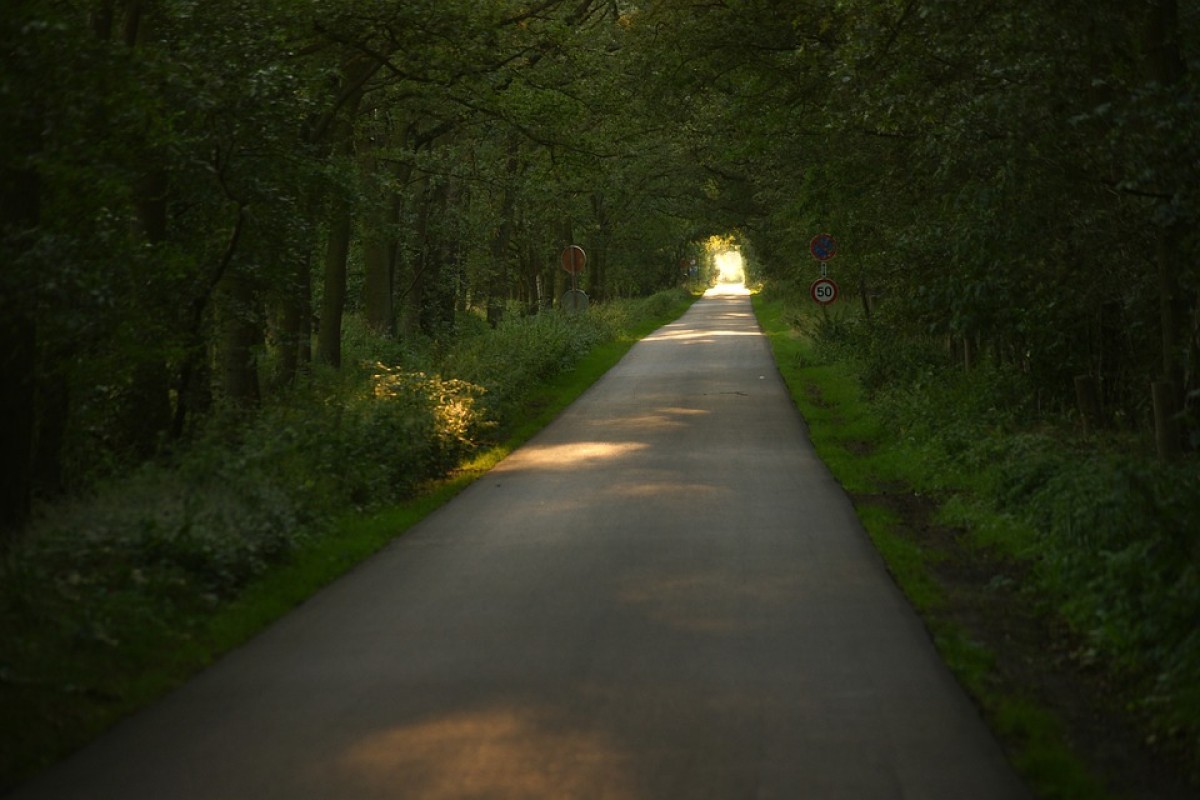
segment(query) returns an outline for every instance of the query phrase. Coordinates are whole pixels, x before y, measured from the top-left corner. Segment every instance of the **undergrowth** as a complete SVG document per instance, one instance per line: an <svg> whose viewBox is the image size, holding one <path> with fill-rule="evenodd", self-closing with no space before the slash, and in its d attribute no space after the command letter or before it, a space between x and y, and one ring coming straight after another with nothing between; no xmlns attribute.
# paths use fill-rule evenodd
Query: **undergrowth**
<svg viewBox="0 0 1200 800"><path fill-rule="evenodd" d="M94 487L87 495L44 509L0 561L0 792L168 688L330 578L330 558L343 570L397 530L391 509L507 438L537 414L525 404L554 408L543 387L573 370L588 354L680 313L693 298L681 291L596 306L583 315L512 316L495 329L466 320L450 342L403 344L371 335L357 320L348 320L342 372L315 370L289 392L252 415L230 411L213 417L201 433L171 456ZM354 522L368 512L387 521L381 533ZM263 596L256 610L240 613L250 590Z"/></svg>
<svg viewBox="0 0 1200 800"><path fill-rule="evenodd" d="M1123 430L1083 436L1069 411L1039 409L1036 393L1018 365L984 361L969 371L951 360L944 343L921 335L900 335L885 318L870 322L852 314L820 315L792 311L786 321L814 343L810 367L825 363L850 369L877 419L888 420L888 448L906 454L917 489L948 498L943 516L971 528L975 542L1000 549L1030 565L1033 587L1088 645L1079 657L1116 672L1129 690L1126 702L1146 720L1154 739L1180 753L1194 771L1200 763L1200 486L1195 455L1176 465L1157 462L1146 436ZM800 300L785 306L800 309Z"/></svg>

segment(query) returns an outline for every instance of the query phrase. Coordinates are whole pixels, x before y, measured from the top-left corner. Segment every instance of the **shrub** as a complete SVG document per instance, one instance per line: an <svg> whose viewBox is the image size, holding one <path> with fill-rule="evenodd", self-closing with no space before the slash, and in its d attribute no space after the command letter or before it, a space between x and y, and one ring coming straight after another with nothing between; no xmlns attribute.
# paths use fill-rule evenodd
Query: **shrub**
<svg viewBox="0 0 1200 800"><path fill-rule="evenodd" d="M1058 462L1058 469L1048 469L1044 484L1031 494L1024 511L1042 530L1044 582L1054 591L1069 619L1088 635L1094 647L1129 667L1148 669L1158 678L1146 701L1161 703L1170 713L1189 712L1191 725L1200 719L1200 706L1193 690L1191 707L1171 707L1163 699L1200 684L1200 644L1196 624L1200 616L1200 491L1191 470L1135 459L1104 454L1084 459Z"/></svg>
<svg viewBox="0 0 1200 800"><path fill-rule="evenodd" d="M966 492L1037 532L1034 537L1006 545L1007 551L1024 553L1033 563L1033 588L1051 601L1105 660L1146 679L1141 701L1165 728L1185 731L1200 749L1200 547L1200 487L1193 462L1170 467L1141 454L1126 441L1078 440L1062 433L1063 421L1039 419L1029 378L1012 366L984 362L969 372L951 363L942 346L927 337L892 335L885 326L854 319L803 314L801 319L823 360L851 364L877 411L920 458L927 488L946 488Z"/></svg>
<svg viewBox="0 0 1200 800"><path fill-rule="evenodd" d="M476 318L462 318L452 338L399 343L370 332L357 316L348 316L341 372L313 366L311 374L252 413L223 409L169 457L93 487L90 493L41 511L17 544L0 554L0 713L9 723L0 734L0 781L10 778L64 744L77 745L92 727L161 690L185 668L202 663L208 655L205 627L214 611L238 597L249 584L312 542L311 560L342 544L331 539L347 528L331 522L353 511L396 502L456 467L500 419L515 416L540 381L572 366L595 345L618 336L658 308L676 308L679 296L605 305L573 318L555 314L511 318L495 331Z"/></svg>
<svg viewBox="0 0 1200 800"><path fill-rule="evenodd" d="M571 367L595 345L613 336L617 328L607 316L611 313L602 306L582 315L574 316L556 313L507 317L489 336L478 336L463 340L447 355L443 363L443 371L484 390L481 403L494 420L506 421L518 411L525 393L531 386Z"/></svg>

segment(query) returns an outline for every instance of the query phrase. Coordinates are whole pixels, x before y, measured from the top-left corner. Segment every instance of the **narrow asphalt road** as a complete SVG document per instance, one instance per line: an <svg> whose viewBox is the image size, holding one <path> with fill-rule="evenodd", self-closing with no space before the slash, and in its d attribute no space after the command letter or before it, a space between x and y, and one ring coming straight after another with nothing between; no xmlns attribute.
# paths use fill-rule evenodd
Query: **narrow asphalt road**
<svg viewBox="0 0 1200 800"><path fill-rule="evenodd" d="M417 528L180 690L16 793L17 798L164 800L435 798L715 798L979 800L1028 797L973 707L935 653L921 624L894 587L841 490L815 456L744 295L713 294L648 338L545 431Z"/></svg>

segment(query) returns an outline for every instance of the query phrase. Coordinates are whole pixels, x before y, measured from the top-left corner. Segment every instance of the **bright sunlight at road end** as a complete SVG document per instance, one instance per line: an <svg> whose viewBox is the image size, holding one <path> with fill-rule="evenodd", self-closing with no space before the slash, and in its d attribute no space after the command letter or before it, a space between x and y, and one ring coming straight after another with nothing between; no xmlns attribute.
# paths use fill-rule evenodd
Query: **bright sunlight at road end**
<svg viewBox="0 0 1200 800"><path fill-rule="evenodd" d="M727 250L713 254L713 261L717 271L717 285L711 288L706 294L749 294L744 283L745 279L744 262L742 255L736 250Z"/></svg>
<svg viewBox="0 0 1200 800"><path fill-rule="evenodd" d="M744 264L742 255L737 250L728 250L714 255L714 261L719 273L719 283L744 283Z"/></svg>

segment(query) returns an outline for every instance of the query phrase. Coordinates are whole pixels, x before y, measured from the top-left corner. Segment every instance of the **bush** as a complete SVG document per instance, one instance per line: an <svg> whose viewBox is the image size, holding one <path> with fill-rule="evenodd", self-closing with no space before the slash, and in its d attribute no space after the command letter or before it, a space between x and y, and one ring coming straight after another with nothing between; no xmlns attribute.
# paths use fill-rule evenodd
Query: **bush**
<svg viewBox="0 0 1200 800"><path fill-rule="evenodd" d="M447 346L440 377L433 369L430 343L402 344L370 332L357 316L347 316L345 351L348 366L340 372L320 371L252 415L230 412L215 416L197 437L169 460L148 464L133 474L93 487L92 493L43 511L0 565L0 633L11 646L17 637L39 637L37 620L54 620L69 631L108 631L120 625L95 623L107 604L139 596L147 614L163 628L172 628L174 615L207 608L236 596L250 582L290 556L304 541L329 531L329 521L350 510L376 507L409 498L420 485L456 467L497 423L519 413L524 399L536 384L573 365L596 344L616 336L633 321L672 306L677 295L603 305L577 317L552 313L507 319L496 331L477 321ZM0 657L0 675L24 668ZM96 641L122 638L105 632Z"/></svg>
<svg viewBox="0 0 1200 800"><path fill-rule="evenodd" d="M92 494L46 510L7 559L5 571L55 575L77 595L92 585L98 590L174 587L170 593L198 597L226 598L292 552L305 537L321 531L329 519L347 510L394 503L461 462L498 421L516 414L532 386L572 366L596 344L616 336L635 319L662 313L679 300L675 293L599 306L578 317L551 313L507 319L498 329L467 325L440 365L448 379L433 373L428 348L407 346L371 333L356 315L346 317L346 355L362 360L338 373L320 372L251 416L231 413L215 417L198 437L168 462L147 465L134 474L94 487ZM169 574L163 581L147 577L155 573ZM4 594L17 584L6 580Z"/></svg>
<svg viewBox="0 0 1200 800"><path fill-rule="evenodd" d="M889 336L884 327L852 319L816 321L810 316L807 322L824 358L854 365L877 410L922 459L928 487L971 491L1002 513L1022 521L1037 531L1035 550L1013 544L1035 563L1035 585L1090 642L1094 652L1135 675L1149 676L1142 701L1167 726L1200 734L1200 567L1200 484L1195 479L1195 465L1167 466L1131 450L1126 442L1074 439L1039 421L1028 378L1012 367L983 362L970 372L950 363L945 351L926 337Z"/></svg>
<svg viewBox="0 0 1200 800"><path fill-rule="evenodd" d="M522 400L529 387L573 366L595 345L613 337L618 329L604 305L577 316L555 313L547 313L530 316L508 316L491 334L462 340L445 358L442 371L483 389L481 404L493 420L506 421L519 411Z"/></svg>
<svg viewBox="0 0 1200 800"><path fill-rule="evenodd" d="M1090 638L1093 646L1126 667L1150 671L1157 678L1145 701L1195 726L1200 717L1200 704L1193 687L1200 685L1200 638L1195 621L1200 620L1200 488L1191 469L1099 453L1086 459L1045 462L1042 485L1030 494L1023 513L1042 531L1044 584L1055 593L1069 620ZM1184 702L1191 691L1191 705Z"/></svg>
<svg viewBox="0 0 1200 800"><path fill-rule="evenodd" d="M93 488L88 494L43 510L14 546L0 555L0 713L9 723L0 734L0 782L57 747L59 741L85 735L91 724L154 694L154 683L173 675L169 662L201 664L208 653L200 636L213 613L244 593L247 586L311 543L319 553L343 527L331 523L354 511L395 503L462 463L499 421L514 421L539 383L576 364L594 345L619 336L649 315L678 307L676 295L602 305L583 315L514 316L494 331L477 318L463 318L454 338L401 343L374 335L355 316L348 316L341 372L314 367L311 375L252 413L226 408L169 457Z"/></svg>
<svg viewBox="0 0 1200 800"><path fill-rule="evenodd" d="M185 472L148 466L131 478L98 490L95 496L64 505L42 517L20 553L27 561L45 565L47 573L76 587L95 584L128 588L153 571L166 571L200 595L228 596L295 547L297 522L291 500L278 488L253 480L233 480L219 472L198 483Z"/></svg>

